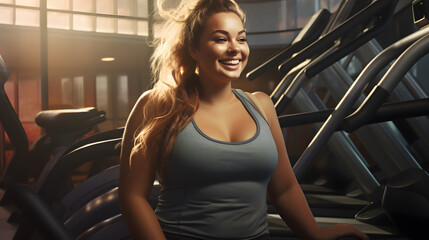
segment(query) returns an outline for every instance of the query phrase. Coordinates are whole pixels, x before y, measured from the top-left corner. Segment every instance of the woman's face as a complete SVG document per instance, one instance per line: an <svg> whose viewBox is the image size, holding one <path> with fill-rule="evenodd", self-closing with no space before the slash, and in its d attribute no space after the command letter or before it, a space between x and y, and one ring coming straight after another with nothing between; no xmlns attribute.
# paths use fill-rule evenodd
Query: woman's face
<svg viewBox="0 0 429 240"><path fill-rule="evenodd" d="M190 50L192 57L197 61L199 69L199 76L202 81L206 80L226 82L239 78L247 63L248 57L250 51L246 39L246 35L243 24L237 14L230 12L220 12L212 15L207 19L202 32L198 46Z"/></svg>

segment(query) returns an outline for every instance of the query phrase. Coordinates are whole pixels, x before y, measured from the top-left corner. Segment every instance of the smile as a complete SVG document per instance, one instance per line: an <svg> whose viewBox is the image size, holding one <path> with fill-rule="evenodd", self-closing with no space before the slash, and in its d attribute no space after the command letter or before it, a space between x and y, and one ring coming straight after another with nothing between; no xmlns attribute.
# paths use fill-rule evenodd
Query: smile
<svg viewBox="0 0 429 240"><path fill-rule="evenodd" d="M240 61L241 60L219 60L220 63L227 65L238 65Z"/></svg>

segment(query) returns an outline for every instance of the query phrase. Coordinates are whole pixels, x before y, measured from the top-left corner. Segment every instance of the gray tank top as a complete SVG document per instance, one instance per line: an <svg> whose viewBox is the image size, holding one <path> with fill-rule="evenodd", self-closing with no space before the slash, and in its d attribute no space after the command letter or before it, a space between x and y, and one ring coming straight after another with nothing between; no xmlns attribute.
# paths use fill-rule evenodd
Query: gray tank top
<svg viewBox="0 0 429 240"><path fill-rule="evenodd" d="M268 123L248 97L240 90L233 89L234 94L238 97L256 123L257 130L254 136L246 141L238 142L225 142L214 139L204 134L193 120L180 132L170 155L166 160L163 174L159 180L162 187L159 196L159 202L155 212L164 232L203 239L251 239L259 236L268 233L266 218L267 213L266 198L267 184L277 165L277 150Z"/></svg>

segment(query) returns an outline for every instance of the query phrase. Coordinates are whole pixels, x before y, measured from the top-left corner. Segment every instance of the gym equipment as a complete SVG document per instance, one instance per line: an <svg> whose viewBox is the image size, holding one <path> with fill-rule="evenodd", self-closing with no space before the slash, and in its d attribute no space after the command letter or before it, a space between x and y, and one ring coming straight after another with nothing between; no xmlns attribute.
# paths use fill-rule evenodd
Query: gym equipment
<svg viewBox="0 0 429 240"><path fill-rule="evenodd" d="M305 81L313 77L322 71L376 36L388 26L393 15L398 0L379 0L372 2L357 13L346 20L300 52L295 56L279 66L279 71L283 73L288 73L282 80L278 87L274 91L271 96L276 108L277 113L281 114L299 90ZM305 70L301 68L306 66ZM310 61L308 59L315 59Z"/></svg>
<svg viewBox="0 0 429 240"><path fill-rule="evenodd" d="M90 176L95 174L103 170L106 166L101 166L104 159L112 157L119 158L119 150L118 145L122 138L123 128L93 135L78 142L64 141L69 139L67 135L63 138L57 133L55 140L65 145L54 149L57 150L54 157L48 161L45 165L36 182L33 186L36 191L49 207L54 208L55 217L61 217L64 212L71 212L71 207L79 208L78 202L82 205L93 198L117 186L117 174L112 182L105 179L97 182L89 181L96 184L87 184L77 189L71 183L70 178L73 170L84 163L91 161L94 162ZM9 172L4 176L12 176L4 183L7 187L5 195L1 202L4 207L15 203L8 198L9 187L16 179L17 183L27 183L25 178L19 179L19 173L13 173L19 170L18 162L21 164L32 157L32 151L28 151L28 142L24 130L5 93L4 88L1 88L1 102L5 106L0 108L2 123L12 142L16 147L15 155L21 158L19 162L15 161L8 166ZM92 114L93 110L88 109L83 113L90 112L82 117L79 114L83 111L75 110L46 111L39 114L37 121L43 125L48 124L50 130L54 131L59 128L68 127L71 137L76 129L73 125L79 120L86 119L85 117ZM23 222L17 232L16 238L21 239L29 238L32 235L31 226ZM2 58L0 57L1 80L2 86L9 76L9 72ZM59 203L66 193L69 198L79 199L82 201L74 202L71 206ZM87 121L85 124L79 125L85 129L94 121ZM17 219L16 214L12 214L11 219ZM65 144L72 145L66 148ZM89 187L86 190L84 186Z"/></svg>

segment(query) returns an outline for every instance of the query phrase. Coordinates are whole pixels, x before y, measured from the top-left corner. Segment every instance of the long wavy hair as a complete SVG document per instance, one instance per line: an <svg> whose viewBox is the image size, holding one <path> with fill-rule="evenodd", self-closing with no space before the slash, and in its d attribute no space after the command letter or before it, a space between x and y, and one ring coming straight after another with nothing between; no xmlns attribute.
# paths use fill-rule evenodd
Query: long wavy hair
<svg viewBox="0 0 429 240"><path fill-rule="evenodd" d="M151 66L154 82L143 110L143 120L141 126L136 133L134 147L131 152L130 165L133 154L142 154L144 159L156 161L158 174L162 169L165 161L172 149L178 134L191 120L198 108L199 96L199 79L196 73L197 62L190 55L189 48L197 48L206 20L213 14L221 12L232 12L238 15L245 25L245 15L238 5L234 0L182 0L176 9L164 10L163 6L164 0L157 0L159 13L165 20L157 30L154 41L155 49L151 59Z"/></svg>

